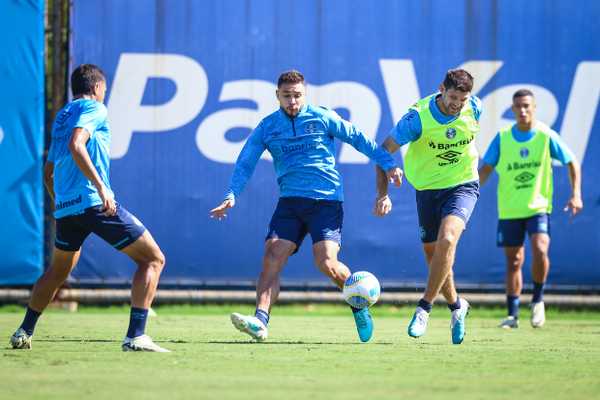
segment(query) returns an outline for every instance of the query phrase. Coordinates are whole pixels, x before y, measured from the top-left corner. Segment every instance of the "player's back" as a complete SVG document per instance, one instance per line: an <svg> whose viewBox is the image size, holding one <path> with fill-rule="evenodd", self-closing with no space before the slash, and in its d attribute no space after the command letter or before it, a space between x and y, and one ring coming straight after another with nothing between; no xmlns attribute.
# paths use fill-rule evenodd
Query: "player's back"
<svg viewBox="0 0 600 400"><path fill-rule="evenodd" d="M107 120L107 111L104 105L94 100L86 99L77 99L64 106L57 115L53 124L48 161L54 162L55 217L60 217L80 212L84 209L102 203L95 187L80 170L74 160L69 148L69 143L75 128L83 128L89 133L90 137L86 145L92 163L106 187L110 190L109 177L109 169L110 159L109 155L110 137L110 131Z"/></svg>

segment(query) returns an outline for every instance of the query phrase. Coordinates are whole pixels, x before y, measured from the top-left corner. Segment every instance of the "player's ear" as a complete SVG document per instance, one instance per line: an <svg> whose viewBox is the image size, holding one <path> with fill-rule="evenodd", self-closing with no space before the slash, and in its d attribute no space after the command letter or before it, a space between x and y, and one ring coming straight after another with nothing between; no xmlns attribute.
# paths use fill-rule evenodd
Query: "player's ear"
<svg viewBox="0 0 600 400"><path fill-rule="evenodd" d="M445 87L443 83L441 85L440 83L439 90L441 94L442 92L442 95L445 91Z"/></svg>

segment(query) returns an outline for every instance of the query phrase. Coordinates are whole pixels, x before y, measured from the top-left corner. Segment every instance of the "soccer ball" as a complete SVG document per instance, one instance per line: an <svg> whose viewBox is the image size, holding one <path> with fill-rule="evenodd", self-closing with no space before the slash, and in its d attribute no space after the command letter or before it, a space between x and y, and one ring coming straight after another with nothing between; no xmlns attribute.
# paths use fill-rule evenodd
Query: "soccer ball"
<svg viewBox="0 0 600 400"><path fill-rule="evenodd" d="M360 309L371 306L377 302L380 296L381 291L379 282L374 275L366 271L359 271L354 273L345 281L343 289L343 294L345 301L353 307Z"/></svg>

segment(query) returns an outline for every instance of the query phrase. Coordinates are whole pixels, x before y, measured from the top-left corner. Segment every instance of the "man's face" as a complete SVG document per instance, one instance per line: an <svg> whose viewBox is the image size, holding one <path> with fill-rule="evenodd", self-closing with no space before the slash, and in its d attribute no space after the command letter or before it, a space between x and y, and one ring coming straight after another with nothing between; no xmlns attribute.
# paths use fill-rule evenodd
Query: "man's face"
<svg viewBox="0 0 600 400"><path fill-rule="evenodd" d="M469 99L470 92L465 92L452 88L447 90L442 84L440 87L441 97L441 101L444 107L447 114L454 115L458 115Z"/></svg>
<svg viewBox="0 0 600 400"><path fill-rule="evenodd" d="M305 103L305 87L303 83L284 83L276 90L276 95L282 109L291 117L295 117Z"/></svg>
<svg viewBox="0 0 600 400"><path fill-rule="evenodd" d="M105 81L100 81L95 84L94 90L94 94L98 102L103 103L105 98L106 90L107 89Z"/></svg>
<svg viewBox="0 0 600 400"><path fill-rule="evenodd" d="M518 124L524 125L528 125L532 123L534 119L535 112L536 106L533 96L522 96L514 99L513 101L512 110L517 120Z"/></svg>

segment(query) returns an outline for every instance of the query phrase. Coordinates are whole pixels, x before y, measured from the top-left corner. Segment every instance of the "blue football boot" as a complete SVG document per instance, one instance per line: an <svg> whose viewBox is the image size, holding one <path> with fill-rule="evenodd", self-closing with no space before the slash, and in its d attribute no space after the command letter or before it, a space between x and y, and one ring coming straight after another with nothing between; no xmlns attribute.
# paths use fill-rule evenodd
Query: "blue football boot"
<svg viewBox="0 0 600 400"><path fill-rule="evenodd" d="M460 302L461 306L459 309L452 311L451 324L452 344L460 344L463 342L466 331L465 326L465 321L469 311L469 304L465 299L460 298Z"/></svg>
<svg viewBox="0 0 600 400"><path fill-rule="evenodd" d="M429 313L421 307L417 307L415 312L409 324L407 331L408 331L408 335L414 338L417 338L425 334L429 317Z"/></svg>
<svg viewBox="0 0 600 400"><path fill-rule="evenodd" d="M355 322L359 337L362 342L368 342L371 338L373 334L373 321L368 307L360 309L354 309L352 310Z"/></svg>

